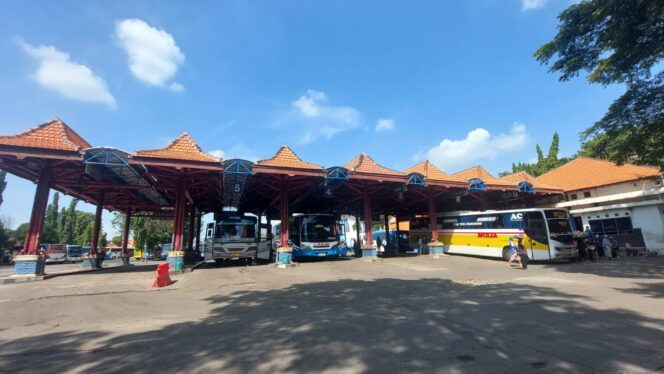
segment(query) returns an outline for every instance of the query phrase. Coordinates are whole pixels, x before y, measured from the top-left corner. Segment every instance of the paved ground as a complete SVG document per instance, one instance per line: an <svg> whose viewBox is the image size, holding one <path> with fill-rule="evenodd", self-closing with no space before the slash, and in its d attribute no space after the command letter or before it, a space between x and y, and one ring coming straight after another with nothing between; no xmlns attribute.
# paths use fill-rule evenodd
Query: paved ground
<svg viewBox="0 0 664 374"><path fill-rule="evenodd" d="M281 372L386 373L486 372L497 373L530 372L651 372L664 370L664 257L644 258L623 258L609 262L530 266L529 270L507 269L503 262L455 256L436 260L424 257L389 259L370 264L357 259L306 263L291 269L277 269L271 266L205 268L173 277L177 282L166 289L151 290L154 265L54 278L47 281L0 286L0 367L2 372L196 372L265 373Z"/></svg>

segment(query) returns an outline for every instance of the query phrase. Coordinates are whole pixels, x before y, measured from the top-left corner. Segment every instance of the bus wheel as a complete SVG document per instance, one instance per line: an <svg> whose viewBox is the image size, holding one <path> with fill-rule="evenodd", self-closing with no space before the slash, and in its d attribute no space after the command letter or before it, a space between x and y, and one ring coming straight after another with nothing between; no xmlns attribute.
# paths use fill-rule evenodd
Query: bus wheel
<svg viewBox="0 0 664 374"><path fill-rule="evenodd" d="M221 259L215 259L215 263L216 267L221 267L222 263L223 265L223 260Z"/></svg>
<svg viewBox="0 0 664 374"><path fill-rule="evenodd" d="M504 247L502 251L502 256L505 261L508 261L510 258L510 252L509 247Z"/></svg>

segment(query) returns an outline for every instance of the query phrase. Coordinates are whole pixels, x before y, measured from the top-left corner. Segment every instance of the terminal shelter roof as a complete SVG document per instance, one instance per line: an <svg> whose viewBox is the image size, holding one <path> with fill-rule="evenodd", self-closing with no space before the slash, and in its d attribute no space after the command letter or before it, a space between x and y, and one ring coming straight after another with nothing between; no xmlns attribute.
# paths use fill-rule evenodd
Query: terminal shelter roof
<svg viewBox="0 0 664 374"><path fill-rule="evenodd" d="M506 175L498 179L510 182L516 185L521 182L527 182L531 184L535 189L540 191L545 190L555 191L560 192L561 190L560 188L549 185L539 181L538 182L536 178L524 171L522 171Z"/></svg>
<svg viewBox="0 0 664 374"><path fill-rule="evenodd" d="M282 145L272 158L258 161L255 165L260 166L264 166L280 168L299 169L322 171L323 167L303 160L296 155L288 146Z"/></svg>
<svg viewBox="0 0 664 374"><path fill-rule="evenodd" d="M513 183L497 178L492 175L485 169L479 166L476 166L453 174L453 176L461 178L467 181L475 178L480 179L489 187L508 187L514 189L519 188Z"/></svg>
<svg viewBox="0 0 664 374"><path fill-rule="evenodd" d="M538 177L537 181L561 188L566 192L592 188L636 180L655 177L662 175L662 171L657 167L628 164L619 165L609 161L585 157L579 157L553 170Z"/></svg>
<svg viewBox="0 0 664 374"><path fill-rule="evenodd" d="M417 173L421 174L425 177L427 182L439 182L445 184L450 184L456 186L467 186L467 181L461 178L449 175L445 173L438 168L429 161L426 160L409 168L404 171L405 174Z"/></svg>
<svg viewBox="0 0 664 374"><path fill-rule="evenodd" d="M382 166L377 163L369 156L365 153L361 153L346 164L345 168L356 173L395 176L403 177L405 174Z"/></svg>
<svg viewBox="0 0 664 374"><path fill-rule="evenodd" d="M187 161L214 163L220 163L220 159L204 152L201 149L191 136L187 133L183 133L164 148L149 150L139 150L134 153L134 157L145 158L153 158L170 160Z"/></svg>
<svg viewBox="0 0 664 374"><path fill-rule="evenodd" d="M0 136L0 144L4 145L20 147L46 149L60 151L77 151L87 148L91 148L91 145L72 129L59 119L54 119L17 135L11 136Z"/></svg>

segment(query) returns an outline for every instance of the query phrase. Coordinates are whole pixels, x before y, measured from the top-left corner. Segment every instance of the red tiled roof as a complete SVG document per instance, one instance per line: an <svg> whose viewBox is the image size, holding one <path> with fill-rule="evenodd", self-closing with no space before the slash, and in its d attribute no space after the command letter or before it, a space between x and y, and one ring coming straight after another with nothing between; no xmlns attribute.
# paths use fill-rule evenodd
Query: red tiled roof
<svg viewBox="0 0 664 374"><path fill-rule="evenodd" d="M155 158L175 160L218 163L220 159L204 152L201 149L189 134L183 133L164 148L151 150L140 150L135 152L134 156L149 158Z"/></svg>
<svg viewBox="0 0 664 374"><path fill-rule="evenodd" d="M467 184L467 181L461 178L449 175L445 173L438 168L427 160L426 160L411 167L404 171L405 174L416 173L423 174L428 181L453 182L463 184Z"/></svg>
<svg viewBox="0 0 664 374"><path fill-rule="evenodd" d="M553 190L562 191L559 187L552 186L539 181L538 182L536 178L524 171L522 171L506 175L498 179L513 183L515 185L521 182L525 181L533 185L534 189L545 190Z"/></svg>
<svg viewBox="0 0 664 374"><path fill-rule="evenodd" d="M358 173L375 174L397 176L404 176L404 174L400 172L390 169L383 167L378 164L370 157L366 153L361 153L346 164L345 167L347 169Z"/></svg>
<svg viewBox="0 0 664 374"><path fill-rule="evenodd" d="M12 136L0 136L0 144L5 145L21 147L47 149L65 151L76 151L87 148L93 147L60 119L55 119L51 121L40 125L20 134Z"/></svg>
<svg viewBox="0 0 664 374"><path fill-rule="evenodd" d="M635 180L659 176L663 173L656 167L628 164L618 165L609 161L584 157L579 157L555 169L536 178L540 182L559 187L565 191L573 191L591 188Z"/></svg>
<svg viewBox="0 0 664 374"><path fill-rule="evenodd" d="M322 170L324 167L304 161L297 156L288 146L282 145L272 158L267 159L256 162L256 165L265 166L289 168L315 170Z"/></svg>
<svg viewBox="0 0 664 374"><path fill-rule="evenodd" d="M499 179L490 174L487 170L479 166L477 166L452 174L455 176L463 179L467 181L476 178L481 179L487 185L516 187L516 185L512 183Z"/></svg>

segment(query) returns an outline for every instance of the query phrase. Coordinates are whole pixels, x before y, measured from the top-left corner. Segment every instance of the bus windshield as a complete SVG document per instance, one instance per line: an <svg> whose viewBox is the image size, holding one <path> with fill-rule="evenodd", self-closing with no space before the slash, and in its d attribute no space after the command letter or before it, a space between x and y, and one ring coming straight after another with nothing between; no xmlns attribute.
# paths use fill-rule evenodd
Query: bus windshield
<svg viewBox="0 0 664 374"><path fill-rule="evenodd" d="M224 241L232 242L234 241L238 242L245 241L252 241L256 238L255 230L255 226L254 222L246 220L230 222L223 222L218 223L216 232L215 233L215 238Z"/></svg>
<svg viewBox="0 0 664 374"><path fill-rule="evenodd" d="M305 216L302 221L301 240L304 242L326 242L339 240L338 239L336 222L333 216Z"/></svg>
<svg viewBox="0 0 664 374"><path fill-rule="evenodd" d="M568 235L572 234L571 226L569 221L565 219L547 219L548 227L549 225L549 230L551 234L562 235Z"/></svg>

